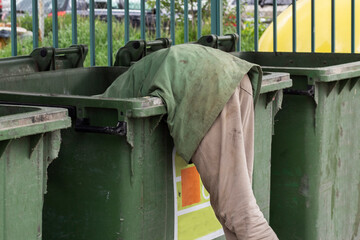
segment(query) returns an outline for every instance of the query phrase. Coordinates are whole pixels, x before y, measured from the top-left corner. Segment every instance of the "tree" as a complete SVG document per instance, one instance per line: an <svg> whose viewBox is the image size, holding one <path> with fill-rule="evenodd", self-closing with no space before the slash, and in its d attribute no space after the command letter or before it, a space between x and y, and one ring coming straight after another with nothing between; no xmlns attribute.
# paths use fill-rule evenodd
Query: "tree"
<svg viewBox="0 0 360 240"><path fill-rule="evenodd" d="M195 20L197 17L197 11L198 13L197 4L198 0L188 0L189 8L189 14L191 14L191 16L190 23L191 21L193 28L191 29L195 29ZM184 0L176 0L174 1L175 5L175 13L177 17L177 21L183 22L184 18ZM201 9L202 13L202 20L210 18L211 14L211 0L202 0L202 5ZM170 17L171 7L171 0L160 0L160 7L162 12L166 12L168 17L169 15ZM156 4L156 0L147 0L147 4L152 8L155 8ZM224 6L223 10L226 11L228 4L227 5L228 0L223 0L223 6Z"/></svg>

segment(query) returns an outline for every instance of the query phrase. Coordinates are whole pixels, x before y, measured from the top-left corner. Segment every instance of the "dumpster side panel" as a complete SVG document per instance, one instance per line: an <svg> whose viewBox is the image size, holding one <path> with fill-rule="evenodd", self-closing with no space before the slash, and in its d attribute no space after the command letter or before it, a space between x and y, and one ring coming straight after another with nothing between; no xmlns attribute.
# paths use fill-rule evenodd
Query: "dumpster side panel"
<svg viewBox="0 0 360 240"><path fill-rule="evenodd" d="M144 145L145 153L143 174L144 178L144 223L145 227L143 235L141 239L173 239L174 233L174 197L172 167L172 163L171 159L173 146L173 141L168 130L167 123L164 121L159 122L159 117L155 117L149 119L143 120L145 123L145 134Z"/></svg>
<svg viewBox="0 0 360 240"><path fill-rule="evenodd" d="M272 152L271 183L270 224L280 239L313 239L307 237L305 222L314 215L308 216L309 211L306 210L310 207L317 207L312 194L316 193L317 185L316 179L312 178L313 172L317 167L317 161L312 160L318 158L319 152L316 142L316 135L314 130L315 124L315 118L316 104L313 98L309 96L297 95L289 95L285 94L282 109L275 117L275 134L273 137ZM292 76L294 87L300 88L301 83L304 82L304 77L298 76Z"/></svg>
<svg viewBox="0 0 360 240"><path fill-rule="evenodd" d="M43 177L46 172L46 168L44 154L44 148L43 135L41 134L11 140L3 150L0 159L0 169L1 173L0 182L0 200L0 210L1 208L0 221L1 225L0 232L1 239L26 239L37 240L42 239L42 218L41 214L42 210L44 182ZM0 144L6 144L3 140Z"/></svg>
<svg viewBox="0 0 360 240"><path fill-rule="evenodd" d="M270 161L271 153L272 123L272 104L267 104L267 94L261 94L257 102L255 109L255 116L254 157L253 188L257 203L259 206L266 219L269 220L270 196Z"/></svg>
<svg viewBox="0 0 360 240"><path fill-rule="evenodd" d="M173 226L167 218L171 216L173 197L171 171L169 167L171 156L172 142L166 127L162 122L156 127L159 118L133 119L128 122L129 134L133 135L134 148L130 146L125 137L101 134L75 132L73 128L63 132L63 142L58 161L54 162L49 168L49 174L48 193L45 197L44 212L44 239L167 239L166 234L170 236ZM97 124L101 123L101 118L108 122L111 116L101 115ZM171 192L167 195L168 187Z"/></svg>
<svg viewBox="0 0 360 240"><path fill-rule="evenodd" d="M120 223L122 219L118 210L118 206L121 202L121 197L118 193L119 185L122 182L120 177L126 177L129 173L129 162L125 160L130 159L130 152L127 146L124 138L119 138L115 136L94 134L90 133L76 133L73 129L63 130L63 140L58 161L56 161L48 168L48 192L45 196L44 209L43 213L44 217L44 239L116 239L120 231Z"/></svg>
<svg viewBox="0 0 360 240"><path fill-rule="evenodd" d="M134 139L133 138L134 147L131 151L131 156L128 160L129 164L129 168L125 169L126 173L127 177L121 179L120 195L122 224L122 229L119 239L168 239L173 237L173 196L172 183L171 158L173 144L165 122L159 122L160 116L150 118L130 119L128 123L130 131L133 131Z"/></svg>
<svg viewBox="0 0 360 240"><path fill-rule="evenodd" d="M359 194L360 182L360 128L358 122L360 115L360 98L359 94L360 90L360 84L358 78L337 81L335 86L322 83L317 84L319 99L319 105L322 106L317 113L317 134L321 136L320 143L320 166L314 176L319 178L319 187L317 203L319 206L318 215L313 218L313 224L317 225L316 232L313 236L319 239L360 239L360 234L359 230L360 224L360 198Z"/></svg>
<svg viewBox="0 0 360 240"><path fill-rule="evenodd" d="M360 174L360 130L357 122L360 116L359 110L360 104L360 86L358 78L328 83L315 83L317 105L313 97L300 95L285 95L283 109L276 117L275 134L273 141L271 196L271 225L281 239L358 239L360 235L359 229L360 219L360 198L359 194ZM293 80L298 81L295 85L300 89L301 83L306 83L306 77L292 76Z"/></svg>

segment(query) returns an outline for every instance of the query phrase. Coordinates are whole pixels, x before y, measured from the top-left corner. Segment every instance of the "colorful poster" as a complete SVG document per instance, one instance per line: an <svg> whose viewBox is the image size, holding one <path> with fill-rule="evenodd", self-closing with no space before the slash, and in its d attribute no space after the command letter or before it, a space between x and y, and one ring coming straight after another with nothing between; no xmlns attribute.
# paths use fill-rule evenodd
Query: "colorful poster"
<svg viewBox="0 0 360 240"><path fill-rule="evenodd" d="M210 199L209 194L204 187L194 164L188 164L177 154L174 148L173 155L173 166L174 194L175 222L174 240L190 240L194 239L209 240L218 238L224 235L221 225L216 218L214 213L210 205Z"/></svg>

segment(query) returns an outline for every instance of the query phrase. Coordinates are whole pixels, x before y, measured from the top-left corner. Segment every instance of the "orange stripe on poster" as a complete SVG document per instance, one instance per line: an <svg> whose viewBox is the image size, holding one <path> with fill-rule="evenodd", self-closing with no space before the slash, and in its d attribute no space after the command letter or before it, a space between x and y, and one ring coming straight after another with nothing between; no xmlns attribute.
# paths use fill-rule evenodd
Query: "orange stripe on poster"
<svg viewBox="0 0 360 240"><path fill-rule="evenodd" d="M193 204L198 203L201 201L200 190L200 177L198 172L197 171L195 166L193 167L186 168L181 170L181 176L182 196L182 207L188 206Z"/></svg>

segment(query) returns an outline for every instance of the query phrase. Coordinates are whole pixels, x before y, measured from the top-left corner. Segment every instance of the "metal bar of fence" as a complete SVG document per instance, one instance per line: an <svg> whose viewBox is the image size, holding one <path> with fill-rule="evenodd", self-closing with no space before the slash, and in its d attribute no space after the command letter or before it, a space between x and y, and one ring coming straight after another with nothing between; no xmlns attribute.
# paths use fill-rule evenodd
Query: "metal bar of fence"
<svg viewBox="0 0 360 240"><path fill-rule="evenodd" d="M296 0L293 0L292 13L292 27L293 29L292 34L292 38L293 52L296 52L297 46L297 36L296 21L297 17L296 16Z"/></svg>
<svg viewBox="0 0 360 240"><path fill-rule="evenodd" d="M17 35L16 18L16 0L11 0L11 36L11 52L12 56L16 56L17 54Z"/></svg>
<svg viewBox="0 0 360 240"><path fill-rule="evenodd" d="M171 0L170 5L171 11L170 15L171 13L170 26L170 30L171 34L172 44L175 45L175 0Z"/></svg>
<svg viewBox="0 0 360 240"><path fill-rule="evenodd" d="M156 38L160 38L161 34L161 25L160 10L160 0L156 0Z"/></svg>
<svg viewBox="0 0 360 240"><path fill-rule="evenodd" d="M56 0L52 0L52 26L53 42L53 46L54 48L58 48L58 13L58 1Z"/></svg>
<svg viewBox="0 0 360 240"><path fill-rule="evenodd" d="M141 0L141 19L140 23L141 27L141 39L145 40L146 39L145 24L145 0Z"/></svg>
<svg viewBox="0 0 360 240"><path fill-rule="evenodd" d="M335 51L335 0L331 0L331 52L334 53Z"/></svg>
<svg viewBox="0 0 360 240"><path fill-rule="evenodd" d="M217 23L218 35L223 35L223 0L218 0L217 3Z"/></svg>
<svg viewBox="0 0 360 240"><path fill-rule="evenodd" d="M52 27L53 43L53 47L58 48L58 13L57 15L58 9L58 1L56 0L52 0Z"/></svg>
<svg viewBox="0 0 360 240"><path fill-rule="evenodd" d="M217 3L217 29L218 35L223 35L223 2L222 0L218 0Z"/></svg>
<svg viewBox="0 0 360 240"><path fill-rule="evenodd" d="M197 3L197 37L199 40L202 35L202 5L201 0L198 0Z"/></svg>
<svg viewBox="0 0 360 240"><path fill-rule="evenodd" d="M129 24L130 26L129 17L129 0L124 0L124 4L125 16L125 45L129 40Z"/></svg>
<svg viewBox="0 0 360 240"><path fill-rule="evenodd" d="M77 5L76 0L71 0L72 2L72 8L71 12L72 18L72 44L77 44Z"/></svg>
<svg viewBox="0 0 360 240"><path fill-rule="evenodd" d="M188 0L184 0L184 41L186 44L189 40L189 29L188 12Z"/></svg>
<svg viewBox="0 0 360 240"><path fill-rule="evenodd" d="M33 47L34 49L38 47L39 43L39 36L38 19L38 1L36 0L32 0L32 15L33 33Z"/></svg>
<svg viewBox="0 0 360 240"><path fill-rule="evenodd" d="M315 52L315 0L311 0L311 52Z"/></svg>
<svg viewBox="0 0 360 240"><path fill-rule="evenodd" d="M214 34L218 35L222 35L222 0L211 0L211 33Z"/></svg>
<svg viewBox="0 0 360 240"><path fill-rule="evenodd" d="M215 0L211 0L211 33L213 34L217 34L217 22L216 24L217 18L217 4Z"/></svg>
<svg viewBox="0 0 360 240"><path fill-rule="evenodd" d="M108 53L108 66L112 66L113 59L112 56L113 47L112 34L112 0L107 0L107 35L108 49L107 47Z"/></svg>
<svg viewBox="0 0 360 240"><path fill-rule="evenodd" d="M90 22L90 64L91 66L95 66L95 28L94 5L94 0L90 0L89 4L90 16L89 20Z"/></svg>
<svg viewBox="0 0 360 240"><path fill-rule="evenodd" d="M258 7L258 0L255 0L254 3L254 49L256 53L258 50L259 31L258 24L259 20L258 19L258 12L259 14Z"/></svg>
<svg viewBox="0 0 360 240"><path fill-rule="evenodd" d="M351 53L355 53L355 0L351 0Z"/></svg>
<svg viewBox="0 0 360 240"><path fill-rule="evenodd" d="M237 50L240 51L241 51L241 7L240 3L241 4L240 0L236 0L236 30L239 37L239 39L237 43Z"/></svg>
<svg viewBox="0 0 360 240"><path fill-rule="evenodd" d="M274 0L273 3L273 51L276 52L277 52L277 0Z"/></svg>

